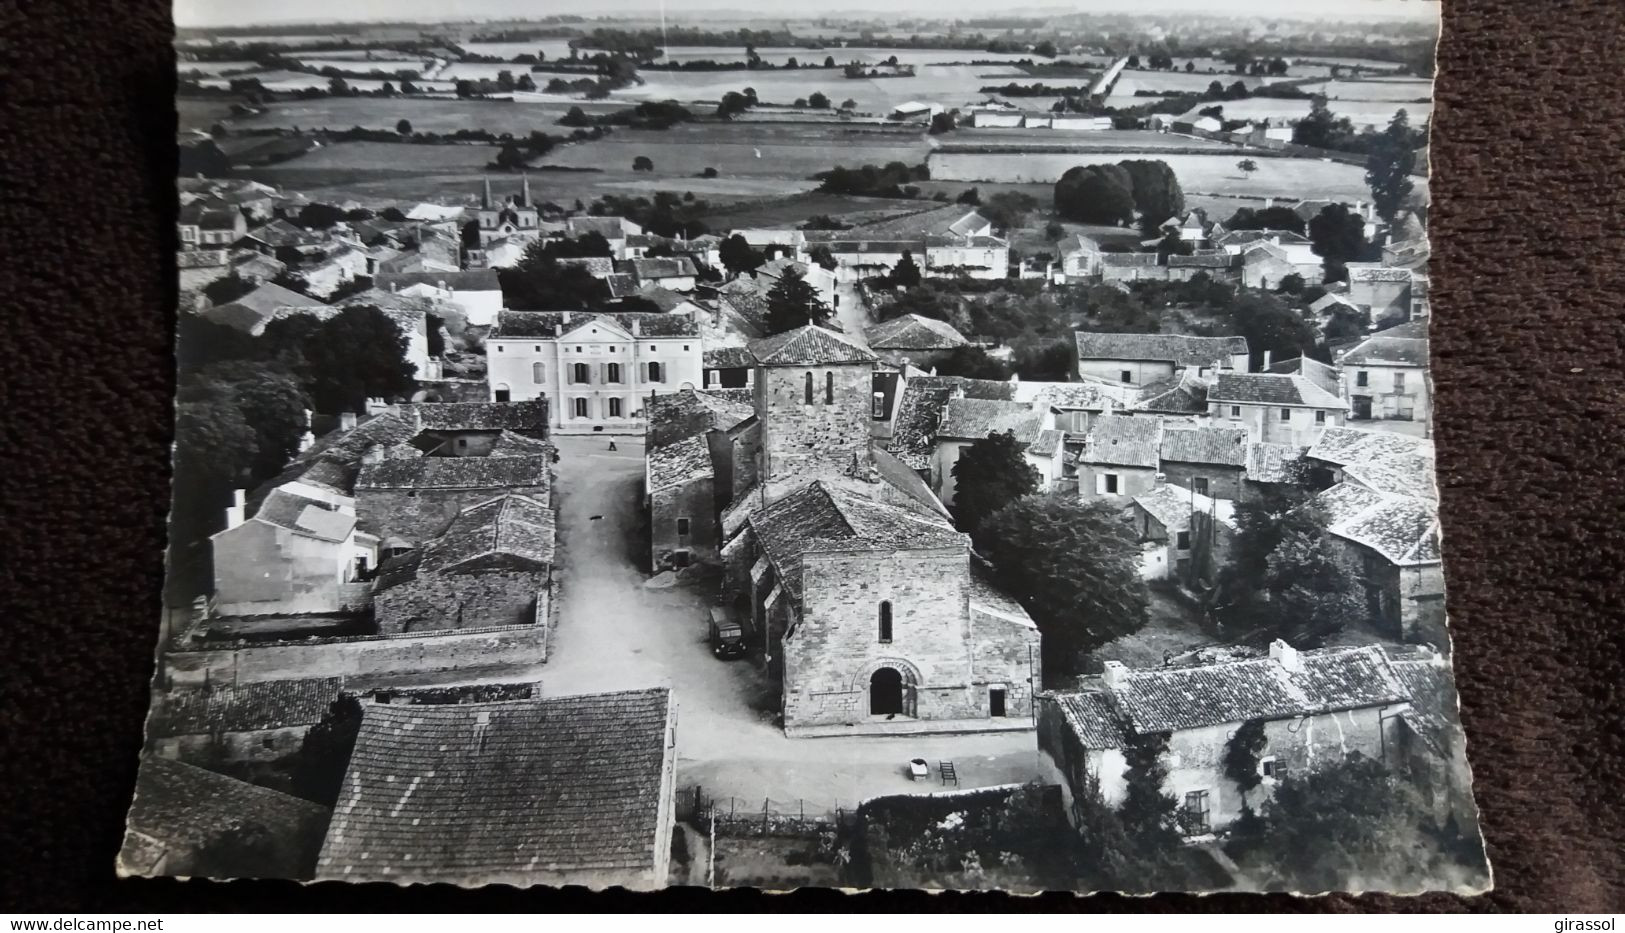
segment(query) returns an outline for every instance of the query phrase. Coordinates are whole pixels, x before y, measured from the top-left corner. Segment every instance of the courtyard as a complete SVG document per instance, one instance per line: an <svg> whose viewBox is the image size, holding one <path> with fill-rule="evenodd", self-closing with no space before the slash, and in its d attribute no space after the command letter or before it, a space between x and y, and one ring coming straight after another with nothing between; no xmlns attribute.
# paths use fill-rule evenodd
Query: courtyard
<svg viewBox="0 0 1625 933"><path fill-rule="evenodd" d="M678 708L679 787L701 786L709 797L760 810L768 800L776 811L804 806L808 814L852 807L872 795L942 789L934 769L938 760L954 761L962 788L1024 782L1038 777L1037 744L1031 732L915 736L787 738L776 723L777 700L752 660L720 661L711 655L706 638L708 594L683 587L649 589L634 559L640 525L643 448L641 440L609 437L555 438L560 456L556 486L558 501L560 608L550 656L541 673L541 692L553 696L661 686L672 687ZM934 768L929 782L914 782L908 774L907 761L924 757Z"/></svg>

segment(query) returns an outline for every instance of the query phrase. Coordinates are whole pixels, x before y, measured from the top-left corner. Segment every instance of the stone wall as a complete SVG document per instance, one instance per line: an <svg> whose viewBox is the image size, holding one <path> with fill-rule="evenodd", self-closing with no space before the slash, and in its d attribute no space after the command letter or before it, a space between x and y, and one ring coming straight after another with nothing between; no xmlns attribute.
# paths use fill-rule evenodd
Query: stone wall
<svg viewBox="0 0 1625 933"><path fill-rule="evenodd" d="M1027 671L1024 655L1019 672L1007 669L1004 646L991 648L978 665L973 640L976 636L968 608L968 565L965 551L956 548L900 552L842 551L804 554L802 621L784 640L784 719L787 732L801 726L857 725L870 722L870 677L885 666L900 672L904 685L904 715L923 720L986 719L988 677L1010 686L1012 709L1017 698L1014 688L1025 687ZM891 641L880 641L882 603L890 603ZM1031 696L1023 691L1022 704Z"/></svg>
<svg viewBox="0 0 1625 933"><path fill-rule="evenodd" d="M546 661L548 646L547 616L538 611L537 624L451 633L373 636L174 652L165 655L161 675L173 686L195 686L210 683L246 683L318 677L347 677L436 672L509 665L519 667L536 665Z"/></svg>
<svg viewBox="0 0 1625 933"><path fill-rule="evenodd" d="M419 545L441 534L461 510L508 493L527 495L548 502L548 486L539 485L500 487L444 489L358 488L356 492L357 511L363 528L382 538L397 536Z"/></svg>
<svg viewBox="0 0 1625 933"><path fill-rule="evenodd" d="M149 745L155 755L211 769L216 761L237 762L270 762L298 753L311 725L305 724L281 728L223 733L217 735L203 734L180 735L153 739Z"/></svg>
<svg viewBox="0 0 1625 933"><path fill-rule="evenodd" d="M680 550L689 552L689 563L714 564L720 562L718 534L717 508L714 497L714 481L709 477L702 477L680 485L658 490L650 495L651 537L651 562L655 572L673 567L673 553ZM680 535L678 531L679 518L688 518L688 534Z"/></svg>
<svg viewBox="0 0 1625 933"><path fill-rule="evenodd" d="M1163 460L1160 466L1167 484L1194 490L1194 479L1199 477L1206 478L1208 485L1205 495L1216 499L1237 500L1241 498L1244 472L1243 468L1214 464L1202 464Z"/></svg>
<svg viewBox="0 0 1625 933"><path fill-rule="evenodd" d="M374 600L375 619L381 634L415 633L525 625L534 617L539 596L545 601L547 574L509 571L454 574L429 574L377 593Z"/></svg>
<svg viewBox="0 0 1625 933"><path fill-rule="evenodd" d="M1149 468L1116 466L1081 463L1077 465L1076 475L1080 497L1087 501L1097 500L1109 502L1126 508L1133 497L1150 491L1155 485L1156 470ZM1115 495L1098 493L1097 477L1106 474L1118 475L1118 490Z"/></svg>
<svg viewBox="0 0 1625 933"><path fill-rule="evenodd" d="M808 367L768 367L761 369L756 388L756 409L762 416L762 437L767 456L766 471L773 477L849 468L854 455L867 455L872 405L872 363ZM833 404L826 403L828 379L833 376ZM807 404L806 380L810 373L812 380L812 404Z"/></svg>

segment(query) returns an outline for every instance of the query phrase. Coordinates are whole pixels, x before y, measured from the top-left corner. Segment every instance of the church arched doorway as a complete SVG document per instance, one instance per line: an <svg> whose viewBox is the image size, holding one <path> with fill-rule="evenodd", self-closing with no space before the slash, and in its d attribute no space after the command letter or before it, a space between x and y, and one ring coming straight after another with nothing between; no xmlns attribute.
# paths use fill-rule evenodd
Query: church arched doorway
<svg viewBox="0 0 1625 933"><path fill-rule="evenodd" d="M902 674L896 669L889 667L882 667L872 674L870 680L870 699L871 715L893 715L903 713L904 683Z"/></svg>

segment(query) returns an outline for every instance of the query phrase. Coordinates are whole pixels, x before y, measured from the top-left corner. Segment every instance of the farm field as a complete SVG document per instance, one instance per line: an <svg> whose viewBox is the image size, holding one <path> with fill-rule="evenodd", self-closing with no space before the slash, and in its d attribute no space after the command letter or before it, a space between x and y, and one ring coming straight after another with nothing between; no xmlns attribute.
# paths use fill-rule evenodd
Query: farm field
<svg viewBox="0 0 1625 933"><path fill-rule="evenodd" d="M1010 182L1051 183L1072 166L1129 159L1158 159L1168 162L1186 192L1259 197L1279 196L1296 197L1303 191L1315 192L1317 197L1358 200L1370 197L1362 166L1308 159L1250 156L1259 164L1259 170L1246 177L1235 166L1242 156L1239 152L1209 155L1171 154L1146 150L1093 154L1082 153L976 154L973 161L962 158L945 165L939 155L930 160L934 180L968 187L979 178L997 178Z"/></svg>
<svg viewBox="0 0 1625 933"><path fill-rule="evenodd" d="M1357 128L1364 126L1386 126L1398 109L1405 109L1414 125L1428 118L1432 110L1432 103L1402 104L1395 102L1345 100L1337 100L1330 103L1332 112L1338 116L1347 116ZM1251 99L1222 102L1225 119L1254 121L1268 119L1276 123L1296 121L1307 115L1311 104L1310 100L1292 99L1249 98ZM1195 119L1203 104L1183 115L1185 119Z"/></svg>
<svg viewBox="0 0 1625 933"><path fill-rule="evenodd" d="M1240 80L1250 89L1284 80L1280 78L1253 77L1222 73L1210 74L1175 71L1139 71L1125 70L1113 89L1114 94L1132 94L1138 90L1172 94L1183 93L1196 93L1206 90L1213 81L1218 81L1226 88Z"/></svg>
<svg viewBox="0 0 1625 933"><path fill-rule="evenodd" d="M950 148L966 145L1018 148L1032 146L1053 146L1062 145L1093 149L1103 148L1136 151L1151 149L1195 149L1234 150L1233 144L1217 140L1144 130L1120 130L1098 131L1013 128L964 128L937 139Z"/></svg>
<svg viewBox="0 0 1625 933"><path fill-rule="evenodd" d="M289 71L268 71L206 78L197 82L204 87L229 88L232 81L244 78L255 78L266 90L291 92L312 88L328 88L331 78L321 75ZM352 88L368 91L378 90L386 83L399 87L397 82L380 79L344 78L345 82ZM439 81L415 81L416 86L425 91L454 91L454 83Z"/></svg>
<svg viewBox="0 0 1625 933"><path fill-rule="evenodd" d="M387 72L408 71L421 71L431 59L425 58L360 59L330 58L299 58L301 64L318 70L329 67L345 71L363 71L378 70Z"/></svg>
<svg viewBox="0 0 1625 933"><path fill-rule="evenodd" d="M231 102L227 100L200 98L177 98L176 105L178 120L178 130L182 132L193 130L208 130L217 122L231 120Z"/></svg>
<svg viewBox="0 0 1625 933"><path fill-rule="evenodd" d="M262 115L233 119L230 125L243 128L289 127L343 129L359 126L377 129L393 129L400 119L408 119L416 131L446 133L462 129L483 129L496 134L507 133L526 137L534 130L560 134L568 131L555 123L572 106L581 106L587 113L601 113L624 109L623 103L560 101L539 103L399 97L395 98L325 98L301 101L285 101L270 105Z"/></svg>
<svg viewBox="0 0 1625 933"><path fill-rule="evenodd" d="M715 167L724 175L741 175L801 180L841 163L849 167L898 161L916 164L923 161L929 149L920 131L887 127L842 127L753 123L727 124L684 124L668 130L619 130L599 140L572 145L549 154L544 162L573 167L629 167L636 156L649 156L659 174L697 176L705 167Z"/></svg>
<svg viewBox="0 0 1625 933"><path fill-rule="evenodd" d="M722 206L707 213L703 219L715 229L748 228L769 228L782 225L799 225L812 216L826 215L854 223L860 220L871 221L922 210L936 205L927 201L848 196L809 191L802 194L768 200L748 201ZM922 189L932 183L921 182Z"/></svg>
<svg viewBox="0 0 1625 933"><path fill-rule="evenodd" d="M459 47L474 55L498 57L509 61L520 54L543 54L546 60L564 59L570 56L569 40L562 38L545 38L521 42L471 42L459 43Z"/></svg>
<svg viewBox="0 0 1625 933"><path fill-rule="evenodd" d="M1337 80L1301 86L1306 93L1322 94L1333 100L1372 101L1391 101L1402 102L1431 100L1432 82L1412 79L1388 79L1364 81Z"/></svg>
<svg viewBox="0 0 1625 933"><path fill-rule="evenodd" d="M904 101L918 100L953 108L981 98L980 87L1022 79L1026 76L1003 71L997 66L948 65L923 67L915 77L871 79L845 79L839 71L818 68L766 72L741 70L715 72L641 72L644 84L615 91L611 97L631 101L675 99L682 101L718 101L727 92L753 87L762 102L787 104L821 90L836 105L850 98L855 101L857 110L884 113Z"/></svg>
<svg viewBox="0 0 1625 933"><path fill-rule="evenodd" d="M248 61L205 62L193 61L177 61L177 75L199 75L214 76L225 75L249 71L259 70L260 66L257 62Z"/></svg>

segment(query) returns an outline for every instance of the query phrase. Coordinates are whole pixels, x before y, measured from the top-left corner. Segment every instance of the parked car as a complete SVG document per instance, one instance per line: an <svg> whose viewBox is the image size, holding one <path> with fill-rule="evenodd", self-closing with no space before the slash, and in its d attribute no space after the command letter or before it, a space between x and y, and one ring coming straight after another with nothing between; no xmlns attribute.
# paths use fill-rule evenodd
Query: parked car
<svg viewBox="0 0 1625 933"><path fill-rule="evenodd" d="M732 659L744 656L747 649L744 627L733 617L733 613L726 607L717 606L710 609L709 638L713 654L720 659Z"/></svg>

